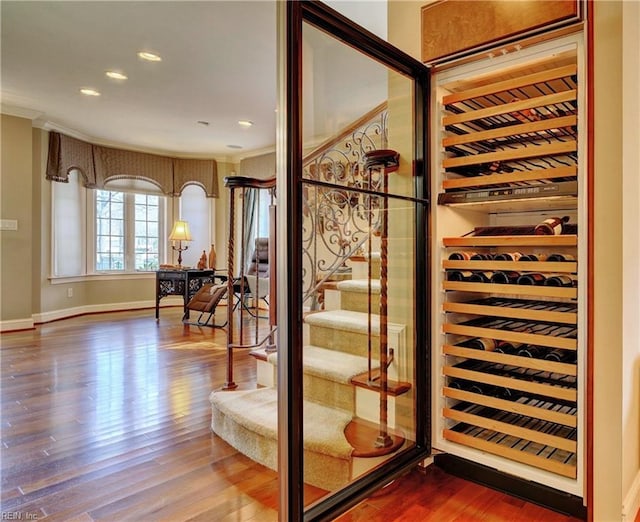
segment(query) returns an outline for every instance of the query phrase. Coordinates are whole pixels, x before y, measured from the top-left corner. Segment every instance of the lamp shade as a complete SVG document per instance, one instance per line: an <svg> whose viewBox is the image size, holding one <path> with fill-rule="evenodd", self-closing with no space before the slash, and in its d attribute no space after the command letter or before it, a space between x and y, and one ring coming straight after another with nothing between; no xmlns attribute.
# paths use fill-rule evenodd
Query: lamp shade
<svg viewBox="0 0 640 522"><path fill-rule="evenodd" d="M179 220L174 223L173 228L170 234L169 239L171 241L191 241L192 239L188 223L184 221Z"/></svg>

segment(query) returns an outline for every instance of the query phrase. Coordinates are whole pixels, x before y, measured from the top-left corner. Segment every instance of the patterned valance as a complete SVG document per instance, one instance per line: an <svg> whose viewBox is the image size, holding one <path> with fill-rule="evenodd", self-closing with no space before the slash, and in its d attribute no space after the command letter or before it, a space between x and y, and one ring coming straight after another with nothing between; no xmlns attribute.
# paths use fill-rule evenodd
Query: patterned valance
<svg viewBox="0 0 640 522"><path fill-rule="evenodd" d="M53 181L68 182L68 175L71 170L78 170L81 174L86 188L103 188L108 181L125 178L145 180L158 186L167 196L179 196L187 185L198 185L203 189L208 197L218 197L217 163L212 159L195 159L175 158L96 145L56 132L50 132L46 178Z"/></svg>
<svg viewBox="0 0 640 522"><path fill-rule="evenodd" d="M240 162L240 176L245 177L262 179L275 177L276 172L276 153L274 152L242 159Z"/></svg>

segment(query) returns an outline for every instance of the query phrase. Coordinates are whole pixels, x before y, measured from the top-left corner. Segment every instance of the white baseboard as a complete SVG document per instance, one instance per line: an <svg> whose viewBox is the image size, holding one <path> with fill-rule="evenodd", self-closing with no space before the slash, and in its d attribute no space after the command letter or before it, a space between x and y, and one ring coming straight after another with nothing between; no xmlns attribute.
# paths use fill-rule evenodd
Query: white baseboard
<svg viewBox="0 0 640 522"><path fill-rule="evenodd" d="M24 318L26 319L8 320L4 321L0 321L0 332L21 330L32 329L34 328L34 320L31 318Z"/></svg>
<svg viewBox="0 0 640 522"><path fill-rule="evenodd" d="M49 322L75 316L92 313L108 312L155 307L155 301L137 301L135 302L114 303L91 305L87 305L48 312L35 314L33 316L34 322L37 324Z"/></svg>
<svg viewBox="0 0 640 522"><path fill-rule="evenodd" d="M628 492L624 499L622 509L622 522L632 522L640 509L640 470L636 475Z"/></svg>
<svg viewBox="0 0 640 522"><path fill-rule="evenodd" d="M100 313L142 309L149 308L155 308L155 300L141 301L87 305L34 314L30 324L32 329L34 324L39 324L91 313ZM169 306L182 305L183 301L181 297L173 298L169 296L161 302L161 308ZM20 329L15 327L11 329Z"/></svg>

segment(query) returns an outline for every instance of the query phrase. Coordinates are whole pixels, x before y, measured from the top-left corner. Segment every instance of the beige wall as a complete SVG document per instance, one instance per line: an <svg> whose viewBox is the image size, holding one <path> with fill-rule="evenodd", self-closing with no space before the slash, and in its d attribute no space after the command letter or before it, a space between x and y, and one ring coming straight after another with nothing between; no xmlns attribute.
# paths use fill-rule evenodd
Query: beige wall
<svg viewBox="0 0 640 522"><path fill-rule="evenodd" d="M595 265L596 273L594 293L595 321L594 481L594 521L620 520L623 501L636 499L640 491L629 490L634 485L638 488L640 464L640 278L638 260L640 253L640 176L638 171L640 149L638 111L638 49L640 45L638 34L640 3L596 0L595 5L595 122ZM426 2L389 0L389 42L420 60L420 9Z"/></svg>
<svg viewBox="0 0 640 522"><path fill-rule="evenodd" d="M1 231L0 278L1 290L0 309L0 321L30 321L32 306L32 274L30 268L33 256L32 241L33 228L32 217L32 140L30 120L2 114L0 131L1 175L0 189L1 219L18 220L18 231Z"/></svg>
<svg viewBox="0 0 640 522"><path fill-rule="evenodd" d="M622 336L622 282L620 277L622 266L622 199L622 169L621 128L622 104L621 87L622 57L621 34L622 11L620 2L596 2L594 11L595 17L594 91L595 95L595 136L594 231L595 235L594 256L594 340L594 514L595 520L616 520L620 518L622 501L622 437L621 430Z"/></svg>
<svg viewBox="0 0 640 522"><path fill-rule="evenodd" d="M624 450L622 476L622 493L640 494L639 490L631 490L636 479L635 487L640 488L640 321L640 209L640 104L638 95L640 83L640 58L638 52L640 48L640 2L623 2L622 22L623 52L622 88L623 102L622 126L623 212L623 293L623 335L622 424L622 446Z"/></svg>

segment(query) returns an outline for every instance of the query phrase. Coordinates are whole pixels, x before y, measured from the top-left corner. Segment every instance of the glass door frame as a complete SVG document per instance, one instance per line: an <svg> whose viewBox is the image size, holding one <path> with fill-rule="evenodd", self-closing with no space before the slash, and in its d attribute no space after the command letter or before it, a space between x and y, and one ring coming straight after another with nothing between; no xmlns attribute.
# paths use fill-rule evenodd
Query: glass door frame
<svg viewBox="0 0 640 522"><path fill-rule="evenodd" d="M430 345L431 333L430 306L431 298L430 277L430 185L427 173L429 71L426 66L338 13L321 2L311 1L277 2L278 40L278 83L277 174L278 207L277 211L278 343L278 465L280 492L279 505L279 519L283 521L314 520L329 520L348 509L429 456L431 449L431 368ZM290 349L302 345L303 312L302 293L302 144L302 29L305 22L332 36L374 60L414 80L414 197L409 199L415 202L415 318L415 386L416 440L413 447L305 510L304 506L303 433L303 370L301 350Z"/></svg>

